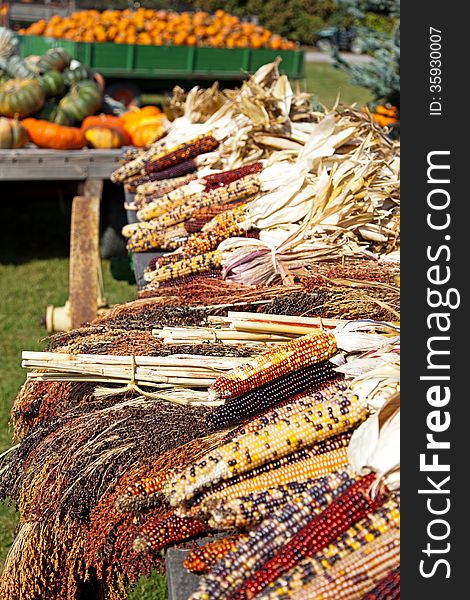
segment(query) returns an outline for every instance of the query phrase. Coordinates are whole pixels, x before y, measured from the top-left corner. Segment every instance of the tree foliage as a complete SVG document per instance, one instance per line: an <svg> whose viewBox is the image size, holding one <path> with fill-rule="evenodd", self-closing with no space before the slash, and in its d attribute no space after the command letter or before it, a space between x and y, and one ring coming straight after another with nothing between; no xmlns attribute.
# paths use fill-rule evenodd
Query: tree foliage
<svg viewBox="0 0 470 600"><path fill-rule="evenodd" d="M373 57L373 62L363 65L351 64L336 55L337 64L350 72L352 83L368 88L373 93L376 100L380 102L389 102L398 107L400 103L400 75L399 71L400 49L399 0L337 0L340 13L350 16L355 20L358 34L364 45L366 52Z"/></svg>

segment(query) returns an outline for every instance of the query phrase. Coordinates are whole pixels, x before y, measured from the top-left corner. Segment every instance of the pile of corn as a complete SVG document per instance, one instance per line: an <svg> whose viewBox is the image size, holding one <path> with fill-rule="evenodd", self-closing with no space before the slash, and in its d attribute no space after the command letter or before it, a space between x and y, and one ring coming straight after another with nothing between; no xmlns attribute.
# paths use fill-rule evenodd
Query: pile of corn
<svg viewBox="0 0 470 600"><path fill-rule="evenodd" d="M150 332L160 324L194 323L190 308L140 301L115 309L92 324L53 339L51 350L62 353L136 355L201 354L201 362L211 356L243 357L244 364L218 376L207 391L207 398L215 400L213 407L172 404L172 390L145 396L131 390L96 396L96 381L27 381L13 407L15 430L20 446L2 458L0 494L17 502L21 513L20 527L0 581L1 598L80 598L87 572L94 574L87 584L91 598L100 589L125 596L130 584L161 565L162 549L208 535L210 540L187 555L186 569L202 575L193 599L308 597L311 588L328 597L361 598L366 594L397 587L399 516L399 491L395 480L389 482L379 467L363 469L354 457L355 432L369 424L371 416L398 390L398 382L380 374L380 363L390 368L390 357L398 352L397 340L384 335L376 349L373 365L358 368L354 362L363 360L359 350L346 351L347 363L337 345L337 333L320 330L267 349L254 345L225 345L217 341L189 346L168 345ZM205 393L188 389L187 396ZM27 570L28 579L19 575Z"/></svg>
<svg viewBox="0 0 470 600"><path fill-rule="evenodd" d="M364 114L348 110L324 115L309 113L272 66L266 67L203 122L191 122L191 106L165 139L142 153L133 153L113 177L137 193L132 202L140 220L124 229L133 251L163 247L168 253L152 261L148 271L149 286L136 302L114 308L88 325L50 340L50 370L28 378L12 406L12 421L17 445L0 458L0 498L14 500L22 516L0 580L0 596L6 600L77 600L84 597L124 598L138 578L162 567L164 549L209 537L207 541L189 551L184 566L201 577L191 600L314 598L354 600L399 597L400 482L399 477L399 269L392 253L398 246L397 149ZM157 362L165 366L167 381L180 369L211 369L207 382L135 386L148 358L168 357ZM70 365L53 377L62 355L88 355L86 368L67 377ZM224 339L233 311L267 314L251 316L241 334ZM106 386L96 374L103 364L116 370ZM268 321L275 333L261 342L259 333ZM216 356L231 364L220 372ZM311 328L293 331L301 322Z"/></svg>
<svg viewBox="0 0 470 600"><path fill-rule="evenodd" d="M123 228L129 252L167 251L178 257L171 270L157 264L147 270L145 292L154 293L163 283L187 276L219 269L223 278L247 284L268 284L280 279L290 285L296 279L298 271L319 261L369 256L375 259L399 250L399 144L390 140L383 129L377 126L369 113L342 107L324 114L305 109L305 95L294 93L287 79L279 74L277 63L263 67L238 90L222 91L225 102L215 104L210 115L200 113L197 87L189 93L185 102L184 115L174 120L166 136L140 154L133 154L113 175L113 181L123 184L130 195L127 207L136 211L137 222Z"/></svg>

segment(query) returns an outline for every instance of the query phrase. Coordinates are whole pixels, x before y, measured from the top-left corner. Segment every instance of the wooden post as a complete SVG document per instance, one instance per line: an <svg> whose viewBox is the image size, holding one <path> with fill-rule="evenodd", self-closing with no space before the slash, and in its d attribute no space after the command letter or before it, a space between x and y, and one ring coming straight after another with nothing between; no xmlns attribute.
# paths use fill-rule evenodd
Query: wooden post
<svg viewBox="0 0 470 600"><path fill-rule="evenodd" d="M74 198L72 206L70 256L69 281L69 298L72 329L94 319L97 315L97 301L99 293L99 283L98 274L100 267L99 242L99 218L100 202L102 193L103 181L90 179L84 182L79 189L80 195Z"/></svg>

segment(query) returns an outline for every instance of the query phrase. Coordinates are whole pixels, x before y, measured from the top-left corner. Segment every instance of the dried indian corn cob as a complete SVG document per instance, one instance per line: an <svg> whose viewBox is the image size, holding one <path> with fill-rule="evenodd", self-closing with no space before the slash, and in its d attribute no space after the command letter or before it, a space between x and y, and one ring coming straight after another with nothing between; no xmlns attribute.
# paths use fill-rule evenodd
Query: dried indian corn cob
<svg viewBox="0 0 470 600"><path fill-rule="evenodd" d="M182 177L146 183L138 186L134 200L134 202L137 208L141 208L160 197L188 184L196 179L197 175L193 173Z"/></svg>
<svg viewBox="0 0 470 600"><path fill-rule="evenodd" d="M365 595L362 600L399 600L400 596L400 568L397 567L384 576L383 579L378 582L375 588Z"/></svg>
<svg viewBox="0 0 470 600"><path fill-rule="evenodd" d="M131 252L142 252L154 249L161 249L174 250L182 246L187 238L187 234L184 228L180 226L175 226L167 229L155 231L140 231L129 238L127 242L127 249Z"/></svg>
<svg viewBox="0 0 470 600"><path fill-rule="evenodd" d="M311 499L312 505L318 508L325 507L328 503L327 495L331 494L333 490L345 489L354 482L357 478L349 467L341 471L334 471L323 477L307 479L273 487L230 500L225 498L210 506L210 515L209 524L216 529L221 528L225 529L234 528L239 530L251 528L266 518L270 517L273 512L308 489Z"/></svg>
<svg viewBox="0 0 470 600"><path fill-rule="evenodd" d="M321 331L312 333L287 343L278 348L273 349L251 361L217 378L211 387L210 394L213 399L220 398L229 399L251 391L285 375L330 358L336 351L336 341L333 334Z"/></svg>
<svg viewBox="0 0 470 600"><path fill-rule="evenodd" d="M246 434L217 448L198 463L187 468L183 474L171 480L167 490L172 504L191 499L196 491L206 486L253 469L277 458L288 455L299 449L304 448L349 430L360 424L367 417L367 407L355 395L349 399L344 399L339 402L329 401L316 405L262 430Z"/></svg>
<svg viewBox="0 0 470 600"><path fill-rule="evenodd" d="M400 545L399 534L398 530L393 530L376 539L370 543L337 562L333 567L315 577L310 584L306 585L291 596L296 600L309 600L313 598L318 598L324 600L361 600L366 593L382 580L385 574L389 573L391 569L399 564L400 556ZM269 598L272 593L267 593L264 597ZM272 597L279 597L274 594Z"/></svg>
<svg viewBox="0 0 470 600"><path fill-rule="evenodd" d="M251 574L254 570L258 569L304 527L305 520L320 512L351 486L349 477L343 481L332 480L332 486L325 482L323 493L324 500L322 506L317 505L318 489L304 491L289 502L274 510L256 527L248 533L246 540L240 540L236 547L214 566L209 574L202 579L199 593L204 592L204 598L216 599L230 597Z"/></svg>
<svg viewBox="0 0 470 600"><path fill-rule="evenodd" d="M222 187L212 189L207 192L196 193L185 197L183 201L174 204L168 208L166 212L161 213L162 198L154 205L150 205L138 213L138 218L142 220L152 220L157 227L167 227L173 224L180 223L188 219L193 215L195 211L201 208L218 204L227 204L231 202L243 199L256 194L260 185L258 175L249 175Z"/></svg>
<svg viewBox="0 0 470 600"><path fill-rule="evenodd" d="M138 535L134 541L133 547L136 552L157 551L161 550L175 543L181 542L201 534L205 531L206 527L202 522L190 517L180 517L173 512L163 517L150 517L140 529Z"/></svg>
<svg viewBox="0 0 470 600"><path fill-rule="evenodd" d="M256 162L234 169L224 171L205 176L203 180L206 185L206 191L210 189L226 185L246 176L252 174L260 173L263 167L261 162Z"/></svg>
<svg viewBox="0 0 470 600"><path fill-rule="evenodd" d="M279 598L291 597L311 582L318 576L332 568L353 553L364 548L366 551L375 540L391 533L392 537L399 534L400 518L400 510L399 495L394 494L386 502L373 513L366 516L338 537L329 545L311 557L304 559L294 568L271 584L266 589L261 597L273 600Z"/></svg>
<svg viewBox="0 0 470 600"><path fill-rule="evenodd" d="M199 189L193 181L186 185L177 188L159 197L145 206L137 212L137 217L141 222L150 222L173 208L181 205L195 194L195 190ZM142 223L142 227L146 227L144 223Z"/></svg>
<svg viewBox="0 0 470 600"><path fill-rule="evenodd" d="M216 249L221 242L230 237L243 236L245 232L240 228L239 224L244 220L246 212L246 204L230 210L223 212L206 224L201 232L191 235L185 245L182 251L186 254L191 255L204 253Z"/></svg>
<svg viewBox="0 0 470 600"><path fill-rule="evenodd" d="M176 278L205 272L220 268L222 263L222 256L217 250L209 253L184 258L171 264L160 267L150 273L152 282L159 283L171 280ZM139 243L138 251L144 251Z"/></svg>
<svg viewBox="0 0 470 600"><path fill-rule="evenodd" d="M193 549L183 563L186 569L191 572L199 574L207 573L211 567L224 557L229 551L233 550L237 543L246 536L239 534L208 542L204 545Z"/></svg>
<svg viewBox="0 0 470 600"><path fill-rule="evenodd" d="M133 159L125 163L112 173L110 179L115 183L123 183L128 179L133 176L141 173L146 163L150 160L162 157L166 154L165 143L162 141L158 141L148 149L140 153Z"/></svg>
<svg viewBox="0 0 470 600"><path fill-rule="evenodd" d="M178 163L166 169L148 174L139 176L134 180L132 182L135 188L149 182L171 179L184 176L197 170L198 166L197 161L193 158L192 158L179 163Z"/></svg>
<svg viewBox="0 0 470 600"><path fill-rule="evenodd" d="M190 501L191 510L195 507L197 515L198 506L206 502L213 504L222 499L233 499L254 492L258 492L279 485L302 481L323 476L335 470L343 470L347 462L347 449L351 438L352 432L346 432L338 436L333 437L265 464L250 471L220 482L197 493ZM325 466L329 469L325 472Z"/></svg>
<svg viewBox="0 0 470 600"><path fill-rule="evenodd" d="M194 212L192 218L184 222L185 229L190 233L196 233L198 232L217 215L227 210L226 205L215 205L200 209ZM233 208L237 208L246 202L242 201L234 201L229 205Z"/></svg>
<svg viewBox="0 0 470 600"><path fill-rule="evenodd" d="M211 493L211 487L190 506L194 507L189 510L189 514L200 515L205 515L212 512L212 507L218 502L232 500L248 494L270 489L276 486L296 482L302 482L312 478L316 479L327 475L336 470L345 468L348 463L347 450L346 446L339 446L322 453L315 454L307 452L307 456L302 458L292 455L285 457L286 464L276 469L269 470L235 483L231 484L232 480L228 480L228 485L221 490L217 485Z"/></svg>
<svg viewBox="0 0 470 600"><path fill-rule="evenodd" d="M207 135L201 135L183 144L178 145L168 149L165 154L154 157L146 162L144 169L144 173L152 173L165 170L179 163L186 161L199 155L213 151L218 147L219 141L209 134Z"/></svg>
<svg viewBox="0 0 470 600"><path fill-rule="evenodd" d="M336 379L340 380L327 387L332 393L344 391L347 385L341 380L344 379L335 372L333 363L328 360L324 360L308 367L287 374L282 377L272 380L248 393L228 399L224 405L215 408L207 418L209 424L213 430L221 429L231 424L239 422L264 411L290 398L306 390L312 395L312 405L316 401L326 400L328 396L319 394L315 396L314 392L323 388L331 381ZM265 418L269 419L269 415Z"/></svg>
<svg viewBox="0 0 470 600"><path fill-rule="evenodd" d="M310 557L328 545L362 518L377 509L384 500L383 496L379 495L373 500L369 495L369 489L375 479L375 473L370 473L351 485L342 495L337 498L322 512L307 522L286 544L279 548L277 553L265 562L263 566L252 574L237 591L233 598L237 600L254 597L262 592L269 584L273 582L283 574L294 568L302 559Z"/></svg>

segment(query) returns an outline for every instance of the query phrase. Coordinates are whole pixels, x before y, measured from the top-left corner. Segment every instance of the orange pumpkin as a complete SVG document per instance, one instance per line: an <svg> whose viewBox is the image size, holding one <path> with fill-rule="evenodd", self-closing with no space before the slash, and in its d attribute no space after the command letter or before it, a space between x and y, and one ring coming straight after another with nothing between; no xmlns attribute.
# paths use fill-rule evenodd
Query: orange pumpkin
<svg viewBox="0 0 470 600"><path fill-rule="evenodd" d="M133 145L139 147L144 147L148 146L154 142L162 136L165 130L164 129L162 121L155 121L152 123L142 124L138 126L133 130L131 134L132 140Z"/></svg>
<svg viewBox="0 0 470 600"><path fill-rule="evenodd" d="M42 120L32 118L28 118L21 121L27 131L29 137L34 144L41 148L70 150L68 149L81 149L86 145L86 141L83 132L78 128L64 126Z"/></svg>
<svg viewBox="0 0 470 600"><path fill-rule="evenodd" d="M105 128L116 130L122 139L122 145L131 145L131 137L124 127L121 117L110 115L101 114L99 115L87 117L82 123L81 128L84 133L89 129L95 127L107 127Z"/></svg>
<svg viewBox="0 0 470 600"><path fill-rule="evenodd" d="M252 22L242 22L238 17L231 15L220 9L212 15L206 12L198 11L193 13L139 8L135 10L106 10L101 13L94 10L85 10L73 13L66 17L54 16L49 22L41 21L34 23L21 33L33 35L41 35L78 41L91 42L95 41L145 45L160 44L224 47L267 47L275 50L294 49L297 45Z"/></svg>
<svg viewBox="0 0 470 600"><path fill-rule="evenodd" d="M120 129L104 126L93 126L86 129L84 133L87 143L92 147L98 149L116 149L122 147L125 143L123 134Z"/></svg>

